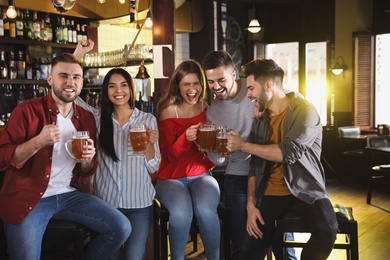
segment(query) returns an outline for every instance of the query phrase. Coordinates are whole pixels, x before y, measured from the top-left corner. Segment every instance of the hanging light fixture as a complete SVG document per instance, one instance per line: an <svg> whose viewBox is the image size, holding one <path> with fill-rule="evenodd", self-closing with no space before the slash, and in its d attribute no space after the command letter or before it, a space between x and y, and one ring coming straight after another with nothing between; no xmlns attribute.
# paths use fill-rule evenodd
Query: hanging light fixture
<svg viewBox="0 0 390 260"><path fill-rule="evenodd" d="M344 64L343 58L340 56L338 56L336 60L336 61L335 65L331 68L332 73L336 75L340 75L346 68L346 66ZM339 63L339 59L340 61L342 63Z"/></svg>
<svg viewBox="0 0 390 260"><path fill-rule="evenodd" d="M8 18L13 19L17 16L17 11L16 13L15 7L14 0L10 0L9 1L8 0L9 6L6 12Z"/></svg>
<svg viewBox="0 0 390 260"><path fill-rule="evenodd" d="M147 14L147 18L145 19L147 19L145 23L145 24L148 28L152 27L153 23L152 20L151 16L152 17L151 11L149 10Z"/></svg>
<svg viewBox="0 0 390 260"><path fill-rule="evenodd" d="M259 21L256 19L252 19L250 22L248 27L247 30L252 33L256 33L260 31L261 29Z"/></svg>
<svg viewBox="0 0 390 260"><path fill-rule="evenodd" d="M103 4L107 1L105 0L97 0L98 3Z"/></svg>

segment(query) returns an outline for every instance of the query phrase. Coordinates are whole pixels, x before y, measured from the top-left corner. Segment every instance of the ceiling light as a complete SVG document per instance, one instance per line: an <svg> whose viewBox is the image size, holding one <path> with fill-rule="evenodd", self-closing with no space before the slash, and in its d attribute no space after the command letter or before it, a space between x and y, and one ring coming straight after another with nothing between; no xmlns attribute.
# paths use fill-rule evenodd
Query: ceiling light
<svg viewBox="0 0 390 260"><path fill-rule="evenodd" d="M153 23L151 18L152 16L150 9L147 14L147 18L145 24L148 28L152 27Z"/></svg>
<svg viewBox="0 0 390 260"><path fill-rule="evenodd" d="M252 19L250 22L248 27L247 30L252 33L256 33L260 31L261 29L259 21L256 19Z"/></svg>
<svg viewBox="0 0 390 260"><path fill-rule="evenodd" d="M8 18L13 19L17 16L17 11L16 13L15 7L14 0L9 0L8 3L9 1L9 6L6 12Z"/></svg>

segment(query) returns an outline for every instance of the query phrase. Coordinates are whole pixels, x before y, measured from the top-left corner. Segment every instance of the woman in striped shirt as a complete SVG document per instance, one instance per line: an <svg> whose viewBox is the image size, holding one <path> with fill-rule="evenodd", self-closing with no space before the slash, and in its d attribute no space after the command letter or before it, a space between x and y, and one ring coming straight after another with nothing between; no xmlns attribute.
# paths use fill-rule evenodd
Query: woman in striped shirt
<svg viewBox="0 0 390 260"><path fill-rule="evenodd" d="M132 232L124 247L115 254L111 259L123 259L142 260L145 253L145 246L148 233L155 190L152 183L150 174L156 172L159 164L160 154L158 143L158 131L156 119L152 114L142 112L134 107L135 99L134 84L128 72L118 67L109 71L104 79L101 95L101 111L93 108L79 99L75 102L94 114L99 134L98 139L98 166L94 182L95 194L119 210L129 218L132 226ZM129 131L132 124L146 124L149 141L146 154L134 154L130 141Z"/></svg>

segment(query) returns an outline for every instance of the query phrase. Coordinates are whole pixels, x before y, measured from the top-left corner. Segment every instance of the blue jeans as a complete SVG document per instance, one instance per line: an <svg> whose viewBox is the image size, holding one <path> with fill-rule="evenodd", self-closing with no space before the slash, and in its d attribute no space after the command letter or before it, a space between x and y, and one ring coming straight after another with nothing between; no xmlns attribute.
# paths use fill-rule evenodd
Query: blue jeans
<svg viewBox="0 0 390 260"><path fill-rule="evenodd" d="M188 239L188 236L192 220L193 214L195 214L199 227L201 238L203 242L206 254L209 260L219 260L220 232L220 225L217 210L220 198L220 191L217 181L207 172L200 176L180 178L181 179L159 180L156 186L156 193L157 199L169 210L169 236L171 256L171 260L183 260Z"/></svg>
<svg viewBox="0 0 390 260"><path fill-rule="evenodd" d="M20 225L8 224L4 223L4 229L6 234L10 256L10 260L36 260L40 259L42 239L45 230L48 223L51 218L55 219L70 220L81 224L99 233L100 234L90 242L83 256L83 259L107 259L118 250L128 237L131 231L130 223L126 217L116 209L94 195L77 191L56 195L41 199L37 205L23 221Z"/></svg>
<svg viewBox="0 0 390 260"><path fill-rule="evenodd" d="M246 233L247 211L246 212L247 196L247 192L248 176L242 176L227 174L225 177L225 206L230 208L231 212L231 236L233 251L232 260L237 260L238 259L243 239Z"/></svg>
<svg viewBox="0 0 390 260"><path fill-rule="evenodd" d="M120 248L115 255L109 259L117 260L121 259L130 260L143 260L145 253L145 247L149 229L152 212L152 206L143 208L136 208L132 209L118 208L130 221L132 228L131 234L126 242L125 241L124 247Z"/></svg>
<svg viewBox="0 0 390 260"><path fill-rule="evenodd" d="M247 233L245 237L240 258L243 260L260 259L264 258L274 238L275 227L274 222L276 218L286 210L294 210L303 220L307 224L311 231L311 237L305 245L302 251L301 260L323 260L327 259L331 252L337 235L338 223L332 205L328 199L321 199L317 200L312 204L308 204L291 195L289 196L264 196L260 205L257 206L261 212L265 225L258 225L263 234L262 238L256 239ZM283 259L280 248L274 252L277 259Z"/></svg>

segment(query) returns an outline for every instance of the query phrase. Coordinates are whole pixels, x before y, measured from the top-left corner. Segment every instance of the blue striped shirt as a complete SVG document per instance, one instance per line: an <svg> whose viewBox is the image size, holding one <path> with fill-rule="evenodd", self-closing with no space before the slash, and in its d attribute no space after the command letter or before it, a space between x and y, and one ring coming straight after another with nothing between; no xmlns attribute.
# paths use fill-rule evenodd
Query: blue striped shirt
<svg viewBox="0 0 390 260"><path fill-rule="evenodd" d="M158 130L156 118L152 114L146 113L135 108L128 122L121 126L112 114L114 145L115 151L119 161L115 162L99 148L97 151L98 165L94 180L95 194L116 208L143 208L152 205L155 194L155 190L152 184L149 173L153 173L157 171L160 158L160 152L158 142L154 143L155 154L154 158L147 162L144 154L133 154L133 149L130 143L129 132L131 124L145 123L152 130ZM99 133L101 121L100 111L91 107L79 98L77 98L75 103L93 113L95 117L97 129Z"/></svg>

